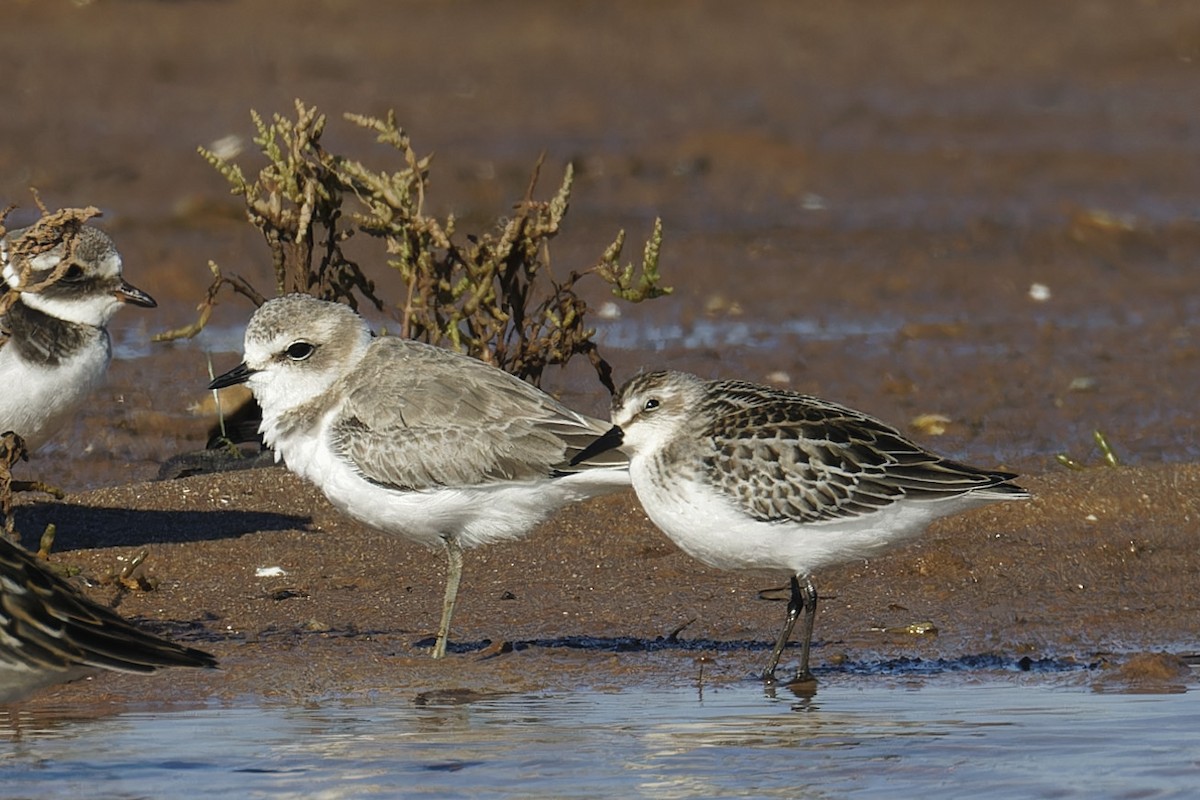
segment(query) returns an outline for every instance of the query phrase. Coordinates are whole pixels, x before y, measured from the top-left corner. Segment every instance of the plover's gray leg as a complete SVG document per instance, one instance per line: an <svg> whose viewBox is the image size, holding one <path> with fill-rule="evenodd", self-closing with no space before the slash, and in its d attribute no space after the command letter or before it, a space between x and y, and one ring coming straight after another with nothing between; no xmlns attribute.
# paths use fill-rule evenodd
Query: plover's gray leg
<svg viewBox="0 0 1200 800"><path fill-rule="evenodd" d="M436 641L432 653L432 658L441 658L445 655L451 622L462 573L463 561L463 550L455 536L443 536L447 555L447 581L444 597L443 610Z"/></svg>

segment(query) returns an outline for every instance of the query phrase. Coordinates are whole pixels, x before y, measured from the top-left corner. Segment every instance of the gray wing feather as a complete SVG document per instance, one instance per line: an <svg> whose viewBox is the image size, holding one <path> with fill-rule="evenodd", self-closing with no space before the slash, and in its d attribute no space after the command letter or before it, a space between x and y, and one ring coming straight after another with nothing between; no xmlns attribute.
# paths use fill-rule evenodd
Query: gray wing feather
<svg viewBox="0 0 1200 800"><path fill-rule="evenodd" d="M544 393L517 378L470 357L404 339L387 336L374 341L357 370L340 386L346 397L331 431L331 447L365 478L382 485L410 490L481 485L494 482L537 480L572 471L618 466L626 462L622 453L575 467L566 466L572 456L609 427L606 423L573 412Z"/></svg>

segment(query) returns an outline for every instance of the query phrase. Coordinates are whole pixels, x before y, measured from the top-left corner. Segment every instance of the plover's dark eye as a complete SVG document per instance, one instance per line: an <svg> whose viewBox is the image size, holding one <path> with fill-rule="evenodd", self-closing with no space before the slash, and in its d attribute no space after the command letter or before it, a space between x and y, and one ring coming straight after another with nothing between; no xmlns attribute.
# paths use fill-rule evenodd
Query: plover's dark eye
<svg viewBox="0 0 1200 800"><path fill-rule="evenodd" d="M310 357L315 350L314 345L304 341L297 341L288 346L285 352L288 358L294 361L302 361Z"/></svg>
<svg viewBox="0 0 1200 800"><path fill-rule="evenodd" d="M62 280L73 282L81 280L84 276L83 268L77 264L73 264L63 273Z"/></svg>
<svg viewBox="0 0 1200 800"><path fill-rule="evenodd" d="M655 410L660 407L660 401L656 398L649 398L645 403L643 407L643 412L650 412Z"/></svg>

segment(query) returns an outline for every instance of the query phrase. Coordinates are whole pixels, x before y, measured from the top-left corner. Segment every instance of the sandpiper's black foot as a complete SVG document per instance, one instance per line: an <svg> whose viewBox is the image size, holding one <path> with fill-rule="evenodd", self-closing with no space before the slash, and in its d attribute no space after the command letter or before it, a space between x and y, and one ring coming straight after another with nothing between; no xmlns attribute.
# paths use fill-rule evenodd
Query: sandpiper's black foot
<svg viewBox="0 0 1200 800"><path fill-rule="evenodd" d="M762 677L764 682L764 691L767 696L773 699L777 697L777 692L782 689L791 695L804 701L814 699L818 691L818 682L811 672L805 671L798 671L790 680L782 681L773 675L764 673Z"/></svg>
<svg viewBox="0 0 1200 800"><path fill-rule="evenodd" d="M816 689L818 682L817 678L809 671L806 669L796 673L792 679L785 684L787 688L793 691L802 691L806 689L813 691Z"/></svg>
<svg viewBox="0 0 1200 800"><path fill-rule="evenodd" d="M791 679L785 682L781 682L773 671L764 672L761 678L766 684L791 686L808 683L815 685L818 681L814 674L806 668L797 671Z"/></svg>

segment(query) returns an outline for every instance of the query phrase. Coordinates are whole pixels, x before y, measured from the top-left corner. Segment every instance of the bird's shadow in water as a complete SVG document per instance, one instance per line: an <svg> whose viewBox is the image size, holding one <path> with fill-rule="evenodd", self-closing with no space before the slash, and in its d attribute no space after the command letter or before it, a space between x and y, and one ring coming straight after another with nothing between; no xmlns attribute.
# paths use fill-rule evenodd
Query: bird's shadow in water
<svg viewBox="0 0 1200 800"><path fill-rule="evenodd" d="M312 517L274 513L232 510L193 511L136 509L88 506L57 502L46 502L14 509L15 526L23 535L23 543L36 549L37 539L49 524L55 524L60 544L73 549L189 542L233 538L252 532L258 532L308 529Z"/></svg>

